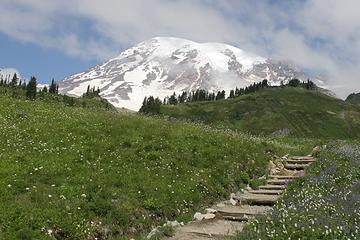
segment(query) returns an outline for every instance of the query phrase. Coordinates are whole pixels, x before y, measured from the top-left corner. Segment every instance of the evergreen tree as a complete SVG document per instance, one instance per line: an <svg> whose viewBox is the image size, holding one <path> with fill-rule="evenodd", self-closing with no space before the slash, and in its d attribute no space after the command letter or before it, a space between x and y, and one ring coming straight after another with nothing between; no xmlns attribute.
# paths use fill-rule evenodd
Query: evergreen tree
<svg viewBox="0 0 360 240"><path fill-rule="evenodd" d="M315 90L316 88L316 84L308 79L306 83L305 84L305 88L308 90Z"/></svg>
<svg viewBox="0 0 360 240"><path fill-rule="evenodd" d="M230 92L229 98L234 98L235 96L235 92L236 91L232 90Z"/></svg>
<svg viewBox="0 0 360 240"><path fill-rule="evenodd" d="M43 93L47 93L48 91L47 86L44 86L43 90L42 91Z"/></svg>
<svg viewBox="0 0 360 240"><path fill-rule="evenodd" d="M85 94L85 97L88 97L90 94L90 85L88 85L87 88L87 90Z"/></svg>
<svg viewBox="0 0 360 240"><path fill-rule="evenodd" d="M289 86L294 87L298 87L300 84L300 80L298 79L291 79L288 84Z"/></svg>
<svg viewBox="0 0 360 240"><path fill-rule="evenodd" d="M183 91L179 99L180 104L181 103L184 103L187 99L187 92Z"/></svg>
<svg viewBox="0 0 360 240"><path fill-rule="evenodd" d="M159 98L155 98L152 96L148 97L150 98L144 98L142 106L139 111L140 112L148 114L159 114L160 112L160 108L162 104L161 100Z"/></svg>
<svg viewBox="0 0 360 240"><path fill-rule="evenodd" d="M163 101L163 104L166 105L168 104L168 99L170 98L166 97L165 97Z"/></svg>
<svg viewBox="0 0 360 240"><path fill-rule="evenodd" d="M219 90L216 96L216 100L220 100L225 99L225 91L224 90L222 91L220 92Z"/></svg>
<svg viewBox="0 0 360 240"><path fill-rule="evenodd" d="M236 97L240 96L240 92L238 88L236 86L235 93L235 97Z"/></svg>
<svg viewBox="0 0 360 240"><path fill-rule="evenodd" d="M56 93L57 85L54 80L53 78L49 87L49 93L57 94Z"/></svg>
<svg viewBox="0 0 360 240"><path fill-rule="evenodd" d="M19 78L18 78L16 73L14 73L13 77L10 83L10 86L14 87L18 85L18 82Z"/></svg>
<svg viewBox="0 0 360 240"><path fill-rule="evenodd" d="M268 80L264 79L261 84L261 88L266 88L270 85L268 85Z"/></svg>
<svg viewBox="0 0 360 240"><path fill-rule="evenodd" d="M177 97L174 91L173 95L171 95L168 101L169 104L172 105L176 105L178 102Z"/></svg>
<svg viewBox="0 0 360 240"><path fill-rule="evenodd" d="M147 108L147 97L145 97L143 101L142 105L139 111L140 112L146 113L148 109Z"/></svg>
<svg viewBox="0 0 360 240"><path fill-rule="evenodd" d="M37 89L36 88L37 84L36 79L33 75L27 85L26 90L26 97L31 100L35 99L36 97L36 93Z"/></svg>

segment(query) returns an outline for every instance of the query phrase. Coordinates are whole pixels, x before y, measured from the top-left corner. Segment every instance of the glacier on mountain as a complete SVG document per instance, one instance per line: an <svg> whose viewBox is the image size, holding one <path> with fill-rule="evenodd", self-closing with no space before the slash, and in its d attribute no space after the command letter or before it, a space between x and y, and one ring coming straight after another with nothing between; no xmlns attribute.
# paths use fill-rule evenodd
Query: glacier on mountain
<svg viewBox="0 0 360 240"><path fill-rule="evenodd" d="M145 96L153 95L162 99L174 92L178 94L184 91L190 92L200 88L210 91L228 90L237 87L243 87L262 80L267 79L271 85L279 85L281 81L285 82L292 78L298 78L305 81L309 76L295 65L287 62L281 62L258 56L227 44L215 43L200 43L178 38L157 37L141 43L123 52L117 57L91 68L84 72L68 77L59 83L59 92L72 96L81 96L86 90L88 86L100 88L102 97L106 99L116 107L129 109L138 111Z"/></svg>

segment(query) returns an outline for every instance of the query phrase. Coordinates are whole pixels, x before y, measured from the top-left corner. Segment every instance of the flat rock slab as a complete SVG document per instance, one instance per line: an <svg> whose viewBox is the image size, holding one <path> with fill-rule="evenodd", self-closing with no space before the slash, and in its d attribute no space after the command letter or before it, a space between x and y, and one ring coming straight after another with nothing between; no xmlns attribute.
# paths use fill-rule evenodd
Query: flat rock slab
<svg viewBox="0 0 360 240"><path fill-rule="evenodd" d="M287 159L298 160L314 160L317 159L311 156L291 156Z"/></svg>
<svg viewBox="0 0 360 240"><path fill-rule="evenodd" d="M176 228L174 237L168 238L172 240L199 239L209 239L222 237L234 235L238 232L242 231L244 223L240 222L229 221L220 219L218 220L196 222L192 222L182 227Z"/></svg>
<svg viewBox="0 0 360 240"><path fill-rule="evenodd" d="M299 177L303 177L305 174L305 173L304 169L300 169L288 170L287 168L286 173L287 171L287 175L291 175Z"/></svg>
<svg viewBox="0 0 360 240"><path fill-rule="evenodd" d="M275 203L279 198L279 196L275 195L256 194L249 193L245 193L236 197L241 203L242 204L247 203L245 204L254 205L274 205Z"/></svg>
<svg viewBox="0 0 360 240"><path fill-rule="evenodd" d="M175 231L175 235L174 236L169 238L165 238L165 239L170 240L204 240L215 239L215 238L208 236L202 236L198 234L194 233L189 233L185 232Z"/></svg>
<svg viewBox="0 0 360 240"><path fill-rule="evenodd" d="M266 181L268 182L266 183L273 185L285 185L289 183L291 181L287 179L270 179Z"/></svg>
<svg viewBox="0 0 360 240"><path fill-rule="evenodd" d="M286 189L286 185L278 185L266 184L268 185L260 186L259 185L259 189L263 189L274 190L282 190Z"/></svg>
<svg viewBox="0 0 360 240"><path fill-rule="evenodd" d="M312 163L316 161L315 159L309 160L311 159L297 160L293 159L289 159L285 161L288 163L293 164L307 164Z"/></svg>
<svg viewBox="0 0 360 240"><path fill-rule="evenodd" d="M272 209L271 207L265 206L258 206L242 205L238 206L227 205L223 206L217 206L213 208L218 211L216 212L223 215L245 215L243 214L252 215L256 215L263 214Z"/></svg>
<svg viewBox="0 0 360 240"><path fill-rule="evenodd" d="M285 164L285 168L291 170L301 170L305 169L311 165L308 164Z"/></svg>
<svg viewBox="0 0 360 240"><path fill-rule="evenodd" d="M264 189L260 189L258 190L252 190L248 191L249 193L256 194L274 195L281 195L283 192L283 190L278 190Z"/></svg>
<svg viewBox="0 0 360 240"><path fill-rule="evenodd" d="M269 177L272 179L295 179L301 177L298 175L270 175Z"/></svg>

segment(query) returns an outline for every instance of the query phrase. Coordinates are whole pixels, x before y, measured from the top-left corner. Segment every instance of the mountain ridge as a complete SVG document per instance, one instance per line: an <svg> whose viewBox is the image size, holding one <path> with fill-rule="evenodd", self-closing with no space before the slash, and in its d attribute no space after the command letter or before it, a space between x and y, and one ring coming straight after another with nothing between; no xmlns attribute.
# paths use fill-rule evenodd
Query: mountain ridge
<svg viewBox="0 0 360 240"><path fill-rule="evenodd" d="M232 46L220 43L197 43L186 39L158 37L140 43L135 46L124 51L118 56L85 71L66 78L60 82L59 93L75 96L80 96L85 92L88 85L101 88L101 96L117 107L122 107L138 111L145 96L153 95L160 98L170 95L174 92L178 93L184 91L190 92L201 88L210 91L228 90L237 87L243 87L262 80L267 79L271 85L280 85L281 80L286 82L294 77L304 81L311 77L293 63L276 61L272 59L262 57Z"/></svg>

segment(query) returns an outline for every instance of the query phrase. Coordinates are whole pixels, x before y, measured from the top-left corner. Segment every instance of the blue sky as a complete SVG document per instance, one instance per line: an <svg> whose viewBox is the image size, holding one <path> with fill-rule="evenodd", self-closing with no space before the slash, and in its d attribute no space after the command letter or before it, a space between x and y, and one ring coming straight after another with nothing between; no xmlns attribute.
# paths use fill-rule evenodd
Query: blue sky
<svg viewBox="0 0 360 240"><path fill-rule="evenodd" d="M85 59L67 55L58 50L49 49L30 43L22 42L0 33L0 68L16 68L25 78L29 78L29 76L37 76L39 83L48 83L52 78L60 80L67 76L84 70L98 63L97 59Z"/></svg>
<svg viewBox="0 0 360 240"><path fill-rule="evenodd" d="M360 2L356 0L264 0L260 1L246 0L146 0L54 0L50 1L36 0L0 0L0 68L9 67L15 68L26 78L32 75L37 76L40 82L45 83L53 78L60 80L69 75L83 71L96 64L118 55L121 51L140 42L156 36L167 36L180 37L199 42L225 42L262 56L283 60L291 60L301 67L315 73L321 73L327 78L326 85L341 96L360 90L360 84L358 78L358 70L360 63L360 15L357 11L360 7Z"/></svg>

